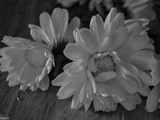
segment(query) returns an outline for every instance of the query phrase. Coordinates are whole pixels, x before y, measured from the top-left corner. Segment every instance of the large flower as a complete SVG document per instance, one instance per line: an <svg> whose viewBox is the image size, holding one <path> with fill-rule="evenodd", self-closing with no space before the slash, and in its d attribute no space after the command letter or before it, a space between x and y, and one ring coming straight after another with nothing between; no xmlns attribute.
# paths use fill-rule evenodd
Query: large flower
<svg viewBox="0 0 160 120"><path fill-rule="evenodd" d="M35 25L29 25L30 31L32 36L35 41L33 41L21 38L15 37L4 37L4 38L3 42L9 46L4 48L0 49L0 55L2 55L2 58L0 58L0 62L1 64L0 69L3 73L3 71L8 71L9 73L8 78L7 76L7 81L9 81L9 86L14 86L20 84L20 88L21 90L25 90L29 87L32 91L34 91L38 88L42 89L43 90L47 90L49 86L49 81L48 74L54 64L54 58L51 52L52 48L56 46L58 42L62 41L63 40L67 40L67 42L73 42L73 30L80 25L80 21L78 17L73 18L70 24L68 26L68 14L67 10L58 8L54 8L52 15L52 20L49 14L44 12L40 16L40 23L41 27L39 27Z"/></svg>
<svg viewBox="0 0 160 120"><path fill-rule="evenodd" d="M157 84L160 80L155 77L155 74L150 74L149 70L150 71L154 72L157 70L149 65L151 61L157 64L157 62L153 56L154 52L154 47L149 43L150 39L145 31L142 30L142 25L138 22L126 26L124 23L124 16L121 12L117 14L114 7L106 18L104 23L102 18L98 15L92 17L90 24L90 29L85 28L74 30L74 36L76 43L72 43L67 45L64 51L65 56L73 61L64 67L64 72L51 82L56 86L62 86L57 94L60 99L65 99L73 96L71 106L72 109L77 109L84 105L86 111L93 100L93 104L96 111L101 110L108 112L116 110L117 103L121 103L127 110L131 110L135 108L137 104L141 103L141 99L138 94L139 93L144 96L147 96L150 90L148 86L153 84Z"/></svg>
<svg viewBox="0 0 160 120"><path fill-rule="evenodd" d="M153 8L153 4L152 0L123 0L124 2L124 7L127 7L131 13L134 18L146 18L150 20L151 21L152 21L156 18L156 14Z"/></svg>

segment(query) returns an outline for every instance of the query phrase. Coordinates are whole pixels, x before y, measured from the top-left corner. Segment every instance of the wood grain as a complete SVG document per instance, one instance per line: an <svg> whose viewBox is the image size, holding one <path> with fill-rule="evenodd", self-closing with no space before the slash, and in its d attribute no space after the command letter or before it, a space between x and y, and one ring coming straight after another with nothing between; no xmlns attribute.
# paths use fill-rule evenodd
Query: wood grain
<svg viewBox="0 0 160 120"><path fill-rule="evenodd" d="M131 111L127 111L119 104L117 111L108 113L100 112L95 112L92 105L86 113L83 108L76 111L70 108L71 99L62 100L58 100L56 94L59 88L60 87L56 87L50 86L48 91L44 92L38 89L35 93L28 90L24 91L20 91L18 86L12 87L8 87L6 80L8 72L0 73L0 116L7 117L11 120L160 120L160 109L152 113L149 113L144 110L146 98L143 98L143 103L137 106L135 110ZM28 27L28 24L39 24L38 18L40 13L44 11L51 13L53 9L59 5L53 0L0 0L0 39L2 39L4 35L15 36L31 39L30 34ZM87 26L90 18L93 13L86 13L87 9L87 6L83 6L79 8L73 6L73 7L68 9L70 13L70 17L77 16L81 17L82 21L82 26ZM151 35L151 36L156 38L160 36L156 33ZM4 45L0 42L0 46L3 47ZM82 8L84 12L79 12ZM159 40L155 43L159 45ZM51 72L54 73L54 70Z"/></svg>

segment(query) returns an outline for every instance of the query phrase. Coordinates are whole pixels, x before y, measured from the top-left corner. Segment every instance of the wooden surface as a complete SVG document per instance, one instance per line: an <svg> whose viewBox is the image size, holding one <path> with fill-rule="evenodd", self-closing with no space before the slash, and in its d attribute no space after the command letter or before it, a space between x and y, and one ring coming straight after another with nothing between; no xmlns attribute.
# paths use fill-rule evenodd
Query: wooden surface
<svg viewBox="0 0 160 120"><path fill-rule="evenodd" d="M94 112L93 105L86 113L83 108L76 111L71 109L70 108L71 99L63 100L58 100L56 94L59 88L60 87L56 87L50 86L49 90L45 92L39 90L35 92L28 91L20 91L18 86L12 87L8 87L6 79L8 72L0 73L0 117L9 117L10 120L160 120L160 109L152 113L149 113L144 110L146 98L143 98L143 103L137 106L135 110L131 111L127 111L119 104L116 112L105 113L103 112ZM2 39L4 35L15 36L27 38L31 38L28 27L29 23L35 24L39 24L38 18L39 14L44 11L51 13L54 8L59 5L56 4L54 0L0 0L0 39ZM70 13L70 17L77 16L81 17L82 21L82 26L87 26L88 20L92 16L85 11L87 11L86 6L83 6L78 8L73 6L72 8L69 8ZM158 47L160 38L158 32L157 28L152 27L155 29L155 32L151 31L150 37L155 38L155 45L157 49ZM62 54L62 50L55 48L55 56L58 56L59 52ZM50 78L53 78L52 74L55 70L53 69L50 75ZM5 45L0 44L1 47ZM63 66L59 67L62 68ZM157 52L158 53L158 48Z"/></svg>

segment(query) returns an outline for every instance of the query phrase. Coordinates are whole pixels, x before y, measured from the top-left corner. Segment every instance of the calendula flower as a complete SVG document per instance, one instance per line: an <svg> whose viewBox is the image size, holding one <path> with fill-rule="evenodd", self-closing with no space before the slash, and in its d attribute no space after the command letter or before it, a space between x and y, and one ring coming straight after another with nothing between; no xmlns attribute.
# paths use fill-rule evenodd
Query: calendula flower
<svg viewBox="0 0 160 120"><path fill-rule="evenodd" d="M147 96L150 90L148 86L152 84L156 84L160 81L155 77L155 74L150 74L157 69L151 67L150 64L151 61L155 63L157 62L153 56L154 52L154 47L149 43L150 39L145 31L143 31L142 25L138 22L126 26L124 22L124 16L121 12L117 14L116 9L112 8L105 20L105 22L103 22L102 18L98 15L92 17L90 24L90 29L85 28L79 29L74 30L74 36L76 43L68 44L64 50L64 53L66 57L73 61L64 67L64 72L52 81L52 85L58 86L62 86L61 87L57 94L60 99L65 99L73 96L71 106L72 109L77 109L84 105L86 111L93 100L93 104L96 111L102 110L107 112L116 110L117 106L117 103L119 103L128 110L135 109L136 105L141 103L141 99L138 94L139 93L144 96ZM152 71L151 73L148 71Z"/></svg>
<svg viewBox="0 0 160 120"><path fill-rule="evenodd" d="M0 62L1 64L0 69L3 73L3 71L8 71L9 74L7 78L7 81L9 81L9 86L14 86L20 84L20 88L21 90L25 90L29 87L32 91L34 91L38 88L42 89L43 90L47 90L49 86L49 81L48 74L55 63L54 62L54 58L51 52L52 48L56 46L58 42L65 41L69 42L73 42L73 36L72 34L74 29L80 25L80 22L78 17L73 18L70 24L68 24L68 11L64 9L56 8L55 8L52 13L52 19L49 14L44 12L40 14L40 23L41 27L39 27L35 25L29 25L30 30L32 38L33 36L34 41L28 40L23 38L15 37L11 37L5 36L3 40L3 42L9 47L5 47L1 49L0 50L0 54L2 57L0 58Z"/></svg>
<svg viewBox="0 0 160 120"><path fill-rule="evenodd" d="M82 5L87 1L85 0L58 0L56 1L66 7L69 7L73 5L74 3L79 2L80 5Z"/></svg>
<svg viewBox="0 0 160 120"><path fill-rule="evenodd" d="M39 41L40 42L33 41L26 39L17 37L13 37L5 36L2 42L9 46L4 48L0 49L0 55L2 55L1 59L0 57L0 62L1 64L0 69L2 72L7 71L8 71L9 74L7 78L8 84L10 86L14 86L20 84L20 88L21 90L25 90L29 87L32 91L34 91L38 88L42 89L43 90L47 90L49 85L49 81L48 74L50 71L53 64L54 66L54 59L51 52L51 48L45 44L44 44ZM38 40L40 39L35 39ZM50 42L52 41L47 41Z"/></svg>
<svg viewBox="0 0 160 120"><path fill-rule="evenodd" d="M124 7L128 8L134 18L146 18L150 20L151 21L152 21L156 18L156 14L153 8L153 4L152 0L123 0L124 2Z"/></svg>
<svg viewBox="0 0 160 120"><path fill-rule="evenodd" d="M113 7L113 3L112 0L91 0L89 4L89 9L92 11L95 7L96 9L99 13L103 14L102 5L104 5L104 7L108 10L109 10Z"/></svg>

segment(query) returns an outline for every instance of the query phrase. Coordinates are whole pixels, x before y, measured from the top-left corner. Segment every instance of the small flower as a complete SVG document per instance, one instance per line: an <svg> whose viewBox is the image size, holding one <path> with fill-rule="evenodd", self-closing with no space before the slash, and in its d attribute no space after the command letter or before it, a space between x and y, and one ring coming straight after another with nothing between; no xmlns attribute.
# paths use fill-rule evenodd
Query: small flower
<svg viewBox="0 0 160 120"><path fill-rule="evenodd" d="M107 112L111 111L115 111L117 107L117 103L119 103L128 110L135 109L136 105L141 103L141 99L138 94L139 93L144 96L146 96L150 93L149 85L156 84L160 81L154 74L150 74L154 71L158 70L150 65L151 62L155 63L157 62L153 56L154 54L154 47L149 43L150 39L145 31L143 31L142 25L138 22L132 23L132 25L125 25L124 20L124 16L121 12L117 14L116 9L112 8L105 20L105 22L103 22L102 18L98 15L92 17L90 24L90 29L85 28L79 29L74 30L74 36L76 43L72 43L67 45L64 51L66 57L73 61L64 67L64 72L52 81L52 85L61 86L61 87L57 94L60 99L66 99L73 96L71 106L72 109L77 109L84 105L86 111L93 100L93 104L96 111L102 110ZM152 71L151 73L148 71Z"/></svg>
<svg viewBox="0 0 160 120"><path fill-rule="evenodd" d="M156 16L156 14L153 8L153 5L152 0L123 0L124 2L124 7L128 8L131 13L134 19L135 18L146 18L150 20L151 21L155 20Z"/></svg>
<svg viewBox="0 0 160 120"><path fill-rule="evenodd" d="M49 86L49 81L48 74L54 64L54 58L51 52L52 48L56 46L59 42L66 40L68 42L73 42L73 30L78 27L79 27L80 23L80 19L76 17L72 19L70 24L68 24L68 14L67 10L58 8L54 8L52 15L52 20L49 14L44 12L40 16L40 23L41 27L34 25L29 25L31 35L35 41L28 40L23 38L13 37L9 37L5 36L3 42L9 47L5 47L1 49L0 50L0 55L2 55L2 58L0 58L0 62L1 64L0 69L3 73L3 71L8 71L9 73L8 78L7 76L7 81L9 81L9 86L14 86L20 84L20 88L21 90L25 90L29 87L32 91L34 91L38 88L42 89L43 90L47 90Z"/></svg>
<svg viewBox="0 0 160 120"><path fill-rule="evenodd" d="M92 11L95 7L96 9L99 13L103 14L102 5L103 4L106 9L109 10L113 7L113 3L112 0L91 0L89 4L89 9Z"/></svg>
<svg viewBox="0 0 160 120"><path fill-rule="evenodd" d="M25 90L29 87L32 91L34 91L38 88L42 89L43 90L47 90L49 85L49 79L47 74L50 72L52 65L54 65L54 59L51 53L51 48L45 44L38 42L34 42L27 39L25 39L17 37L13 37L5 36L2 42L9 46L4 48L0 49L0 55L2 55L1 59L0 57L0 62L1 64L0 69L2 72L7 71L8 71L9 75L8 75L7 79L9 86L14 86L20 84L20 88L21 90Z"/></svg>
<svg viewBox="0 0 160 120"><path fill-rule="evenodd" d="M62 4L63 6L68 7L72 6L74 3L79 2L80 5L82 5L87 1L85 0L57 0L57 2Z"/></svg>
<svg viewBox="0 0 160 120"><path fill-rule="evenodd" d="M68 23L69 19L69 15L67 10L66 9L56 8L53 11L51 16L47 13L45 12L41 13L39 19L40 17L40 23L41 27L35 25L31 25L30 23L29 27L31 30L31 34L34 39L41 39L39 40L45 39L45 41L49 41L50 40L52 42L51 47L56 46L57 44L57 42L65 41L68 42L74 42L73 35L73 30L74 30L80 26L80 19L78 17L74 17L71 21L69 25Z"/></svg>

